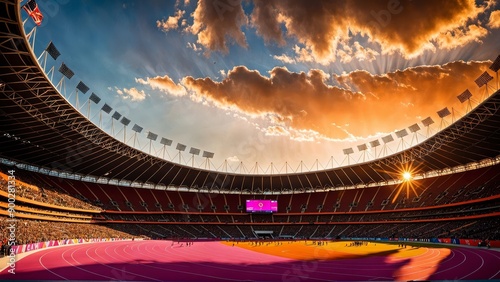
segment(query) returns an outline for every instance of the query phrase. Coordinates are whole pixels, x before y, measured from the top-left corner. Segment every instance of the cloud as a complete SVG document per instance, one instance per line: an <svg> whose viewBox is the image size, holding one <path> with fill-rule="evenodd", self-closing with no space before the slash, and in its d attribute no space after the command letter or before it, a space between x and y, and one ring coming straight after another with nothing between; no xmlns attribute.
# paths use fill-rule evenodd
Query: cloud
<svg viewBox="0 0 500 282"><path fill-rule="evenodd" d="M495 10L497 11L493 11L490 15L489 22L488 21L488 26L492 28L500 28L500 10Z"/></svg>
<svg viewBox="0 0 500 282"><path fill-rule="evenodd" d="M347 30L342 28L345 24L341 15L342 8L343 4L337 1L254 1L254 10L252 16L252 22L260 34L262 34L266 41L274 41L280 43L284 40L281 29L276 29L283 23L285 27L285 32L288 37L293 37L313 55L317 59L323 59L331 56L332 50L336 49L339 38L347 36ZM266 17L260 16L260 14L275 15L280 16Z"/></svg>
<svg viewBox="0 0 500 282"><path fill-rule="evenodd" d="M187 48L191 49L196 52L198 52L202 51L201 48L196 45L196 43L194 43L188 42L187 44Z"/></svg>
<svg viewBox="0 0 500 282"><path fill-rule="evenodd" d="M421 54L426 50L433 49L434 40L449 32L456 33L457 29L467 30L468 39L465 43L475 41L474 36L483 36L485 32L475 27L465 27L467 21L474 19L488 7L475 6L475 0L452 0L438 3L440 8L436 8L436 3L432 1L400 1L396 0L356 1L304 1L300 0L280 1L268 1L261 0L253 2L255 7L251 16L253 25L266 42L273 41L282 44L285 37L294 38L299 42L300 49L295 49L300 61L316 61L323 64L335 61L338 56L348 61L345 50L337 54L337 50L343 50L343 44L350 44L355 35L366 36L370 42L377 43L383 53L391 53L398 50L406 59ZM359 57L370 54L360 50ZM279 27L284 24L284 28Z"/></svg>
<svg viewBox="0 0 500 282"><path fill-rule="evenodd" d="M362 9L358 10L359 1L347 8L356 22L353 26L355 30L367 35L371 41L379 43L384 53L390 53L397 50L406 58L410 58L422 54L422 52L429 49L433 49L433 43L435 39L449 32L464 26L469 20L476 19L480 13L484 12L485 7L477 7L474 0L457 0L441 2L437 8L436 3L432 1L393 1L371 1Z"/></svg>
<svg viewBox="0 0 500 282"><path fill-rule="evenodd" d="M462 46L472 42L481 42L481 38L483 38L488 34L488 30L483 27L473 24L463 28L457 28L451 31L446 32L446 33L439 36L436 40L440 48L447 49L451 49Z"/></svg>
<svg viewBox="0 0 500 282"><path fill-rule="evenodd" d="M229 162L241 162L240 159L236 156L230 156L232 157L228 157L227 160Z"/></svg>
<svg viewBox="0 0 500 282"><path fill-rule="evenodd" d="M307 48L303 48L297 45L296 45L292 48L296 55L296 60L299 62L312 62L316 61L320 63L327 63L329 62L329 58L317 60L316 59L311 53L312 52L311 50Z"/></svg>
<svg viewBox="0 0 500 282"><path fill-rule="evenodd" d="M283 34L281 30L280 23L275 19L279 17L278 10L273 6L273 1L265 0L254 0L254 9L251 15L251 23L255 28L256 26L257 34L263 37L263 38L266 43L275 42L282 47L286 43L283 37Z"/></svg>
<svg viewBox="0 0 500 282"><path fill-rule="evenodd" d="M170 94L174 96L183 96L187 94L185 88L181 85L176 83L167 75L163 76L158 76L150 78L148 76L146 79L140 78L135 78L136 82L143 85L148 85L154 90L159 90L165 93Z"/></svg>
<svg viewBox="0 0 500 282"><path fill-rule="evenodd" d="M268 134L283 134L287 131L294 137L292 129L298 132L310 132L303 135L316 138L347 139L372 135L376 127L378 132L389 132L406 127L418 121L418 117L428 117L443 107L452 105L457 102L456 96L468 88L472 91L477 88L474 83L474 79L488 68L491 62L466 62L458 61L439 66L420 66L381 75L374 75L364 71L357 71L332 77L320 70L313 69L306 73L302 72L298 73L292 72L283 67L276 67L266 76L242 66L234 67L220 83L209 78L194 78L189 76L182 79L182 83L190 92L193 100L210 104L225 110L231 110L253 117L259 117L271 125L262 126ZM332 79L341 87L327 83Z"/></svg>
<svg viewBox="0 0 500 282"><path fill-rule="evenodd" d="M186 29L197 36L197 42L206 48L208 54L213 51L220 51L224 53L228 53L228 43L235 41L239 46L247 47L246 38L240 27L247 24L247 18L242 8L240 0L227 0L207 1L199 0L196 8L192 15L194 19L192 26Z"/></svg>
<svg viewBox="0 0 500 282"><path fill-rule="evenodd" d="M349 62L354 59L372 61L379 53L388 54L398 52L407 59L420 55L427 50L435 51L436 47L451 49L473 42L477 42L488 33L480 23L477 17L493 6L492 1L477 5L474 0L450 0L437 4L433 1L413 1L409 0L335 1L320 0L314 1L292 0L282 1L274 0L253 0L253 9L248 16L243 9L241 0L228 0L206 1L199 0L193 13L193 23L189 26L184 18L180 24L186 26L185 30L197 36L196 43L204 48L207 56L216 51L226 54L230 51L228 45L235 43L243 47L248 48L247 39L242 29L250 25L266 44L275 43L280 46L285 46L289 42L294 45L295 59L277 55L277 59L300 62L314 62L326 65L339 59L343 62ZM183 10L178 10L175 15L157 22L158 27L165 31L178 28L179 22L184 14ZM495 27L498 22L496 13L491 13L490 27ZM346 48L357 43L360 44L350 54ZM370 49L366 43L372 44Z"/></svg>
<svg viewBox="0 0 500 282"><path fill-rule="evenodd" d="M292 58L285 54L281 55L274 55L273 58L284 63L289 64L294 64L296 63L295 59Z"/></svg>
<svg viewBox="0 0 500 282"><path fill-rule="evenodd" d="M343 44L343 48L337 51L337 55L339 56L342 63L347 63L351 62L354 58L360 61L372 61L376 59L376 56L381 55L376 51L368 47L364 47L356 40L352 45L352 49L348 44Z"/></svg>
<svg viewBox="0 0 500 282"><path fill-rule="evenodd" d="M266 136L286 136L290 135L290 133L287 129L282 126L278 126L274 125L276 126L270 126L266 128L265 129L264 131Z"/></svg>
<svg viewBox="0 0 500 282"><path fill-rule="evenodd" d="M354 57L359 61L372 61L376 59L375 57L379 55L380 54L376 51L370 48L361 46L360 42L355 41L354 44L355 49L354 53Z"/></svg>
<svg viewBox="0 0 500 282"><path fill-rule="evenodd" d="M122 95L124 94L122 90L117 88L116 86L115 89L117 93L117 94Z"/></svg>
<svg viewBox="0 0 500 282"><path fill-rule="evenodd" d="M177 29L179 26L179 22L182 18L185 13L185 11L181 10L177 10L177 11L174 16L169 16L167 20L158 20L156 23L157 27L163 31L166 32Z"/></svg>
<svg viewBox="0 0 500 282"><path fill-rule="evenodd" d="M143 90L139 90L134 87L130 88L126 88L120 89L115 87L116 92L124 99L129 99L132 101L143 101L146 97L146 95L144 91Z"/></svg>
<svg viewBox="0 0 500 282"><path fill-rule="evenodd" d="M420 66L381 75L373 75L365 71L357 71L344 75L333 77L340 85L361 93L366 97L367 107L355 106L350 109L351 120L362 120L362 125L368 125L386 132L397 129L406 127L418 117L431 115L443 107L453 105L457 102L456 96L466 89L477 89L473 82L481 73L487 69L489 62L467 62L458 61L439 66ZM353 128L349 130L359 136L359 124L352 122Z"/></svg>

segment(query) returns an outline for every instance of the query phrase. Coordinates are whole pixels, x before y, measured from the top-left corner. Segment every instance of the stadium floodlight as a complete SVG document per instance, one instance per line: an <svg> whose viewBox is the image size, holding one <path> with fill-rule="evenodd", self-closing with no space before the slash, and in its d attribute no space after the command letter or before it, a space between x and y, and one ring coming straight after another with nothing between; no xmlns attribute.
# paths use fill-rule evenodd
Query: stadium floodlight
<svg viewBox="0 0 500 282"><path fill-rule="evenodd" d="M141 133L143 129L142 127L136 124L134 124L134 127L133 125L132 130L138 133Z"/></svg>
<svg viewBox="0 0 500 282"><path fill-rule="evenodd" d="M70 79L74 76L74 72L65 65L63 61L59 69L59 72L69 79Z"/></svg>
<svg viewBox="0 0 500 282"><path fill-rule="evenodd" d="M199 155L200 153L200 149L199 149L192 147L191 146L189 153L195 155Z"/></svg>
<svg viewBox="0 0 500 282"><path fill-rule="evenodd" d="M411 133L414 133L420 130L421 129L419 125L416 123L408 127Z"/></svg>
<svg viewBox="0 0 500 282"><path fill-rule="evenodd" d="M446 107L441 110L437 112L438 116L441 118L443 118L451 114L451 113L447 107Z"/></svg>
<svg viewBox="0 0 500 282"><path fill-rule="evenodd" d="M112 109L109 105L105 103L102 107L101 110L107 113L108 115L112 110Z"/></svg>
<svg viewBox="0 0 500 282"><path fill-rule="evenodd" d="M392 135L390 133L389 135L382 137L382 141L385 143L388 143L394 141L394 139Z"/></svg>
<svg viewBox="0 0 500 282"><path fill-rule="evenodd" d="M427 127L434 123L433 119L430 117L425 118L427 119L422 120L422 124Z"/></svg>
<svg viewBox="0 0 500 282"><path fill-rule="evenodd" d="M372 148L374 148L380 146L380 142L377 138L377 140L370 141L369 143Z"/></svg>
<svg viewBox="0 0 500 282"><path fill-rule="evenodd" d="M357 147L359 151L363 151L368 149L367 145L365 144L360 144L362 145L358 145Z"/></svg>
<svg viewBox="0 0 500 282"><path fill-rule="evenodd" d="M203 151L202 157L207 158L212 158L214 157L214 153L212 152Z"/></svg>
<svg viewBox="0 0 500 282"><path fill-rule="evenodd" d="M172 142L172 140L165 138L162 137L161 141L160 142L162 145L171 146Z"/></svg>
<svg viewBox="0 0 500 282"><path fill-rule="evenodd" d="M178 143L176 147L176 150L182 151L186 151L185 150L187 146L183 144L179 143Z"/></svg>
<svg viewBox="0 0 500 282"><path fill-rule="evenodd" d="M128 126L130 124L131 120L125 117L123 117L120 122L125 126Z"/></svg>
<svg viewBox="0 0 500 282"><path fill-rule="evenodd" d="M495 72L498 72L500 68L500 54L489 68Z"/></svg>
<svg viewBox="0 0 500 282"><path fill-rule="evenodd" d="M60 53L53 43L52 41L51 41L46 48L45 50L55 61L60 55Z"/></svg>
<svg viewBox="0 0 500 282"><path fill-rule="evenodd" d="M401 129L403 130L397 131L395 133L398 138L402 138L408 135L408 131L407 133L406 129Z"/></svg>
<svg viewBox="0 0 500 282"><path fill-rule="evenodd" d="M457 96L457 97L461 103L463 103L470 99L472 96L471 92L468 89L464 91L464 92Z"/></svg>
<svg viewBox="0 0 500 282"><path fill-rule="evenodd" d="M156 141L158 136L158 135L151 132L148 132L147 139L149 139L153 141Z"/></svg>
<svg viewBox="0 0 500 282"><path fill-rule="evenodd" d="M114 120L119 120L121 117L122 115L118 112L116 110L112 116L112 118L116 119Z"/></svg>
<svg viewBox="0 0 500 282"><path fill-rule="evenodd" d="M347 149L343 149L343 153L346 155L348 155L354 153L354 150L351 148L345 148Z"/></svg>
<svg viewBox="0 0 500 282"><path fill-rule="evenodd" d="M93 101L96 105L97 104L101 101L101 97L100 99L96 94L92 92L89 98L89 100Z"/></svg>
<svg viewBox="0 0 500 282"><path fill-rule="evenodd" d="M81 81L80 81L76 87L79 90L83 93L85 94L89 89L89 87Z"/></svg>
<svg viewBox="0 0 500 282"><path fill-rule="evenodd" d="M484 73L475 80L475 84L476 83L478 87L482 87L483 86L493 79L493 78L486 70Z"/></svg>

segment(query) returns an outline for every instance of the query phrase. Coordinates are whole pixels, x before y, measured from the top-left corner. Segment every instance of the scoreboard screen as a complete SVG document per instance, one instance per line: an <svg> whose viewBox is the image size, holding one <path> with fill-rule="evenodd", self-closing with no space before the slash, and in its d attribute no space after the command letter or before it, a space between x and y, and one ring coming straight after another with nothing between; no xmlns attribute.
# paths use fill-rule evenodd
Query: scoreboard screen
<svg viewBox="0 0 500 282"><path fill-rule="evenodd" d="M278 204L276 200L246 200L246 211L250 213L273 213L277 212L278 208Z"/></svg>

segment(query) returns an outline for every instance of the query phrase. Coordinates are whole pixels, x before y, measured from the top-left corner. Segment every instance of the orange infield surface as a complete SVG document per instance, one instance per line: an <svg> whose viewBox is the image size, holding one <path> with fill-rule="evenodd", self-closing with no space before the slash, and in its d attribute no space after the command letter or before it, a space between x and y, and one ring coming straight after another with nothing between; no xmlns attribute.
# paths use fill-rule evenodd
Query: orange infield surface
<svg viewBox="0 0 500 282"><path fill-rule="evenodd" d="M365 258L372 256L384 256L386 264L397 264L404 261L404 265L393 274L393 279L400 280L428 279L431 275L437 271L440 262L449 256L452 251L447 247L433 246L430 248L422 246L401 246L396 243L385 243L363 242L361 246L354 246L352 241L330 242L326 242L319 246L316 241L285 241L283 242L264 242L258 245L252 242L237 243L235 246L257 252L296 260L311 261L334 260L349 260ZM223 242L227 245L233 245L233 242Z"/></svg>

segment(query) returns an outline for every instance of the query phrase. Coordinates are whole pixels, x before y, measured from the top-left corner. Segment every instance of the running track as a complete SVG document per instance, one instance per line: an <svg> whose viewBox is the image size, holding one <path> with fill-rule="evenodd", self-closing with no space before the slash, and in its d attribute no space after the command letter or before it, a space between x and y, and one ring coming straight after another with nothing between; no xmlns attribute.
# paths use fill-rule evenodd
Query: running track
<svg viewBox="0 0 500 282"><path fill-rule="evenodd" d="M170 241L122 241L75 245L45 249L31 254L16 263L16 274L9 274L5 268L0 274L0 280L90 280L107 281L111 280L130 281L297 281L368 280L471 280L500 279L500 252L490 250L470 248L426 248L422 255L408 258L390 259L383 255L368 256L354 259L300 261L256 252L237 247L233 247L217 242L196 242L191 246L174 244ZM433 270L429 277L429 269Z"/></svg>

